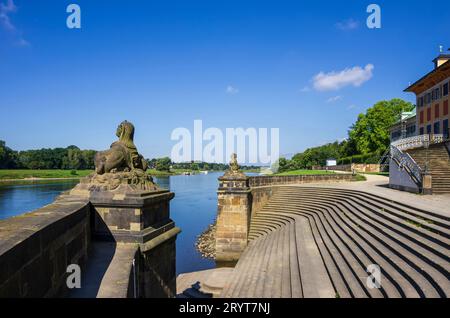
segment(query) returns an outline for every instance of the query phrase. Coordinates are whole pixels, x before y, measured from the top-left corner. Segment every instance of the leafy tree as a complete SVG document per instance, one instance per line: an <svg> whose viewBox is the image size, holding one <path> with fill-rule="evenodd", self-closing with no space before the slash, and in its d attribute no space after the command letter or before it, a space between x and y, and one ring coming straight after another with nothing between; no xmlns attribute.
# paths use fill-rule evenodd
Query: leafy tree
<svg viewBox="0 0 450 318"><path fill-rule="evenodd" d="M77 147L71 146L72 147L68 147L67 154L67 155L63 160L63 165L64 169L73 169L78 170L84 168L85 164L81 150Z"/></svg>
<svg viewBox="0 0 450 318"><path fill-rule="evenodd" d="M358 153L363 154L371 153L375 152L382 153L389 147L390 139L389 129L399 118L402 112L411 111L414 107L414 105L400 99L393 99L389 101L381 101L375 104L373 107L369 108L365 114L360 114L356 122L351 128L349 132L349 140L356 145L356 149Z"/></svg>
<svg viewBox="0 0 450 318"><path fill-rule="evenodd" d="M278 172L284 172L289 170L289 161L285 158L282 157L278 159Z"/></svg>
<svg viewBox="0 0 450 318"><path fill-rule="evenodd" d="M15 153L14 160L14 166L9 168L41 169L94 169L94 158L96 151L94 150L81 150L75 146L70 146L66 148L59 148L49 149L45 148L37 150L28 150Z"/></svg>
<svg viewBox="0 0 450 318"><path fill-rule="evenodd" d="M171 163L171 159L169 157L165 157L163 158L157 159L155 165L155 169L159 171L165 171L169 172L170 170Z"/></svg>
<svg viewBox="0 0 450 318"><path fill-rule="evenodd" d="M6 142L1 140L0 141L0 169L7 169L16 168L17 164L16 163L16 159L17 153L8 147L6 146Z"/></svg>

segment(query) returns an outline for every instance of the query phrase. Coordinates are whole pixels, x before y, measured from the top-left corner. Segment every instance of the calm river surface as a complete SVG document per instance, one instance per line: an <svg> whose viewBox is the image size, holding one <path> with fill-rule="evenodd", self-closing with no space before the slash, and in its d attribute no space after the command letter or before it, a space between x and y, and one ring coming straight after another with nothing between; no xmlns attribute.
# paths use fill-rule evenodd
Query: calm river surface
<svg viewBox="0 0 450 318"><path fill-rule="evenodd" d="M167 188L176 193L170 205L171 211L171 217L182 230L177 239L177 274L194 271L213 268L215 264L213 260L203 258L195 249L195 243L197 236L205 230L210 223L215 219L217 207L217 196L218 178L223 172L214 172L206 175L178 176L173 176L165 178L155 178L156 182L163 188ZM0 184L0 219L6 218L28 212L51 203L61 192L72 188L78 181L51 182L46 183L10 184Z"/></svg>

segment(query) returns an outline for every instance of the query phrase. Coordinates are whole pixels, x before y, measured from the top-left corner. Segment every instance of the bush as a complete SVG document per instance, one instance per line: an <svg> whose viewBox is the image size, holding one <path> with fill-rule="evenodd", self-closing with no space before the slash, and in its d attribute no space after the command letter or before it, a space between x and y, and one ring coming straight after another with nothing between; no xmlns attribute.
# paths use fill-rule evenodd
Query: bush
<svg viewBox="0 0 450 318"><path fill-rule="evenodd" d="M361 164L376 164L380 162L381 156L379 153L375 152L376 153L371 153L358 155L342 158L338 160L338 165L342 165L354 163Z"/></svg>
<svg viewBox="0 0 450 318"><path fill-rule="evenodd" d="M72 170L71 169L70 174L74 176L77 175L77 171L76 170Z"/></svg>

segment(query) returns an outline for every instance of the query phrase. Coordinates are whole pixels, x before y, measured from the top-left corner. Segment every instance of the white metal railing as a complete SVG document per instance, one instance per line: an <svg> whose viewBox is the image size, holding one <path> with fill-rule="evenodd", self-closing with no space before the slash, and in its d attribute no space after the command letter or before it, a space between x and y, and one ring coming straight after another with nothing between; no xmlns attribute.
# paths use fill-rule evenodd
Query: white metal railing
<svg viewBox="0 0 450 318"><path fill-rule="evenodd" d="M391 145L397 148L402 151L404 150L424 147L424 146L432 144L440 143L444 141L444 135L442 134L426 134L424 135L420 135L398 140L391 143Z"/></svg>
<svg viewBox="0 0 450 318"><path fill-rule="evenodd" d="M411 177L416 184L420 187L422 186L422 170L420 167L408 153L402 151L397 147L391 144L390 151L390 158L394 160L397 164L400 169L404 169Z"/></svg>

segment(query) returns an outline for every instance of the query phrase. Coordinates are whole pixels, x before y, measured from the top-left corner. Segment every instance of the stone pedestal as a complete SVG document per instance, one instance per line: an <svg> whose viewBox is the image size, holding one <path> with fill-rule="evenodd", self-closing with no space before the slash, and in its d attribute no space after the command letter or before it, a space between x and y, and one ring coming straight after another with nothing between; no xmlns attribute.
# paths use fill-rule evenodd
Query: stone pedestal
<svg viewBox="0 0 450 318"><path fill-rule="evenodd" d="M235 174L227 174L219 178L218 201L218 210L216 236L216 261L222 262L237 261L247 245L251 208L251 196L248 178L244 173L237 173Z"/></svg>
<svg viewBox="0 0 450 318"><path fill-rule="evenodd" d="M92 228L91 232L94 240L103 241L113 241L123 247L123 244L136 246L138 251L133 261L133 272L130 277L136 280L136 292L139 297L174 297L176 293L175 239L180 230L170 218L170 201L175 195L168 190L160 189L154 184L148 175L147 184L140 183L133 185L130 178L117 178L117 174L105 175L105 184L97 182L100 176L96 175L85 178L70 192L71 196L83 198L91 203L93 212L91 218ZM109 182L112 178L119 179L115 184Z"/></svg>

